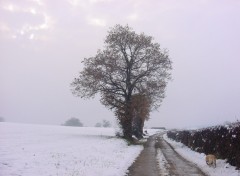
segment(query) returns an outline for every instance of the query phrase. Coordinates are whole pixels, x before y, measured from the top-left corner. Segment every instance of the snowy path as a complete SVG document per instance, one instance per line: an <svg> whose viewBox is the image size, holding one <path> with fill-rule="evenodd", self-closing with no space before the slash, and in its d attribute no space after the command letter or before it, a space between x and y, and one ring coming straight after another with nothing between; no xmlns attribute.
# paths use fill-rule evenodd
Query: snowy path
<svg viewBox="0 0 240 176"><path fill-rule="evenodd" d="M145 144L144 147L144 149L138 157L136 161L134 163L129 169L129 173L128 176L153 176L158 175L159 171L157 162L156 161L156 157L155 140L155 135L153 136L151 136Z"/></svg>
<svg viewBox="0 0 240 176"><path fill-rule="evenodd" d="M144 147L144 149L132 166L129 169L129 176L168 176L168 175L175 176L205 176L205 175L200 169L190 162L181 157L178 153L176 153L172 147L162 138L162 134L158 134L149 138L147 142Z"/></svg>
<svg viewBox="0 0 240 176"><path fill-rule="evenodd" d="M157 136L156 141L156 147L160 149L164 156L166 161L166 164L167 168L164 168L168 170L169 175L175 176L173 175L180 176L203 176L207 175L203 173L197 166L190 162L185 159L176 152L162 137L163 136Z"/></svg>

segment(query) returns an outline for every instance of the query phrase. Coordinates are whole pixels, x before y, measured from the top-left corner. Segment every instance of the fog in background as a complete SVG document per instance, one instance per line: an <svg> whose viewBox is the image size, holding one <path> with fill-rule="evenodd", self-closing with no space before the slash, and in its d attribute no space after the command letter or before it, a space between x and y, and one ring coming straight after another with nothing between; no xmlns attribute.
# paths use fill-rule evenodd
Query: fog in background
<svg viewBox="0 0 240 176"><path fill-rule="evenodd" d="M85 126L93 126L104 119L114 122L114 114L101 105L97 96L93 99L85 100L74 97L70 90L70 84L83 68L81 61L86 57L94 56L98 49L102 49L107 31L116 24L129 25L138 33L143 32L147 35L153 36L156 42L160 43L162 48L167 48L173 62L172 81L167 85L166 96L159 110L151 114L151 119L147 122L146 126L163 126L170 128L199 127L219 124L229 121L235 121L240 119L240 7L240 1L236 0L126 0L50 0L0 0L0 116L11 122L50 124L59 125L71 117L79 118Z"/></svg>

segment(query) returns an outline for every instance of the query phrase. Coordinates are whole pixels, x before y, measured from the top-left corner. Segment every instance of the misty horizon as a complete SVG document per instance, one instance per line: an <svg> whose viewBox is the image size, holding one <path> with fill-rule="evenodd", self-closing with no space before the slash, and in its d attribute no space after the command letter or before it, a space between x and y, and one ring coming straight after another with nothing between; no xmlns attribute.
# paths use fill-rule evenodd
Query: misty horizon
<svg viewBox="0 0 240 176"><path fill-rule="evenodd" d="M0 47L1 51L0 58L0 116L8 122L29 123L59 125L72 117L76 117L86 126L93 126L104 119L110 121L114 126L115 122L114 113L102 105L99 101L99 95L92 99L87 100L72 96L70 84L83 68L82 60L96 55L98 49L102 49L106 35L110 28L117 24L128 25L137 33L144 33L154 38L154 42L160 43L162 49L166 48L173 63L172 80L167 84L166 95L159 109L150 114L150 120L145 123L147 127L185 128L200 127L222 124L226 122L234 122L240 119L239 107L240 101L240 68L240 32L239 10L240 2L233 0L220 2L216 0L208 1L159 1L155 0L149 1L137 0L120 2L115 0L93 0L83 1L79 0L49 1L43 0L19 1L0 1Z"/></svg>

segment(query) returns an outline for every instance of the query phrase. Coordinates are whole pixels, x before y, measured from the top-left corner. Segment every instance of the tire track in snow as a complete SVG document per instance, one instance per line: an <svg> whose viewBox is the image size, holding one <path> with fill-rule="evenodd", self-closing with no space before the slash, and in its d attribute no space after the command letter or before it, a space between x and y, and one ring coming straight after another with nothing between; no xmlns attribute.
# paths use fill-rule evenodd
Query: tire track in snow
<svg viewBox="0 0 240 176"><path fill-rule="evenodd" d="M140 155L138 156L136 160L133 164L129 169L128 176L160 176L159 169L159 167L156 159L157 153L157 151L155 147L155 141L156 135L152 135L154 136L149 137L147 141L144 145L144 148Z"/></svg>
<svg viewBox="0 0 240 176"><path fill-rule="evenodd" d="M163 133L159 134L157 134L150 137L144 146L144 149L129 169L128 176L206 176L206 174L201 171L197 166L190 162L185 159L176 152L162 137Z"/></svg>
<svg viewBox="0 0 240 176"><path fill-rule="evenodd" d="M168 172L169 170L169 175L174 176L206 176L206 174L201 171L196 165L188 161L181 156L163 139L162 134L159 134L156 140L156 147L160 149L165 158L167 162L168 163L164 165L167 166ZM161 170L161 167L160 168Z"/></svg>

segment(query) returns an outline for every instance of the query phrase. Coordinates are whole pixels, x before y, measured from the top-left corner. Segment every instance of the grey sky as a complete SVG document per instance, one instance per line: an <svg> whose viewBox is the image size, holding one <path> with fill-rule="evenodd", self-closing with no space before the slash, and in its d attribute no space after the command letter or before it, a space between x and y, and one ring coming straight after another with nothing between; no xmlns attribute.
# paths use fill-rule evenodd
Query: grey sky
<svg viewBox="0 0 240 176"><path fill-rule="evenodd" d="M128 25L138 32L143 32L154 37L156 42L160 43L163 48L167 48L173 63L173 69L172 73L173 81L169 83L164 101L158 112L153 112L147 126L165 126L170 128L195 127L217 124L227 121L234 121L240 118L240 5L240 1L236 0L123 0L31 0L1 0L0 5L0 115L8 121L17 122L53 124L60 124L70 117L77 117L88 127L103 119L114 121L113 113L100 104L98 99L84 100L74 97L70 91L70 83L82 68L81 62L83 58L95 55L97 50L102 48L107 31L116 24Z"/></svg>

